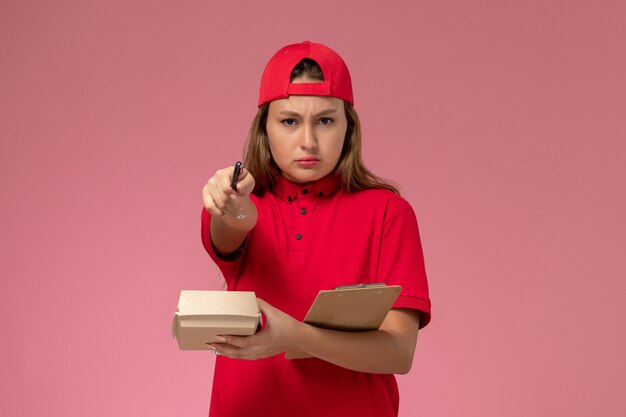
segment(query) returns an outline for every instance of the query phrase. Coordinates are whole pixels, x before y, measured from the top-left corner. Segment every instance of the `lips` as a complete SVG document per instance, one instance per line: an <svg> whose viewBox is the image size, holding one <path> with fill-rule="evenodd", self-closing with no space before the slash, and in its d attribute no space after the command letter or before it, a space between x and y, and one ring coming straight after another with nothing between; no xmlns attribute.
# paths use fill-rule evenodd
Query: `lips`
<svg viewBox="0 0 626 417"><path fill-rule="evenodd" d="M311 166L315 165L320 162L320 159L315 157L304 157L306 158L301 158L296 160L295 163L301 166Z"/></svg>

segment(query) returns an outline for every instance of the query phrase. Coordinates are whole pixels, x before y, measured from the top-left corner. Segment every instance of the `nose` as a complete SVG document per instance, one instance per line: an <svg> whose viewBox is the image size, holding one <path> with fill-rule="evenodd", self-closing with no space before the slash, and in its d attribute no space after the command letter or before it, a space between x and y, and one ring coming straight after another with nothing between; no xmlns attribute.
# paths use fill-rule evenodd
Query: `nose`
<svg viewBox="0 0 626 417"><path fill-rule="evenodd" d="M309 150L317 147L317 139L315 129L311 124L307 123L303 127L301 131L302 135L300 139L300 145L301 149Z"/></svg>

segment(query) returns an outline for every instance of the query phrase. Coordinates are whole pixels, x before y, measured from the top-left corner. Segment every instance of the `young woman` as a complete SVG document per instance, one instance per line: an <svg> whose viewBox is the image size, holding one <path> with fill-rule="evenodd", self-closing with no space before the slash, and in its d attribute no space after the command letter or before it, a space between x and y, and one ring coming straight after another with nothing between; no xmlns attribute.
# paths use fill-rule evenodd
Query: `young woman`
<svg viewBox="0 0 626 417"><path fill-rule="evenodd" d="M418 333L430 320L430 302L416 217L413 210L393 186L372 174L363 164L360 153L361 131L354 105L350 75L344 62L332 49L320 44L305 42L284 47L271 58L262 76L258 111L250 130L245 151L244 166L235 189L231 188L233 166L218 170L203 188L202 238L205 249L223 272L229 290L255 291L266 323L262 331L249 337L223 336L209 347L217 354L210 417L230 416L397 416L399 400L394 374L410 371ZM402 285L402 292L378 331L344 332L316 328L302 322L318 291L344 285L381 282ZM305 352L310 358L289 360L282 354L287 351Z"/></svg>

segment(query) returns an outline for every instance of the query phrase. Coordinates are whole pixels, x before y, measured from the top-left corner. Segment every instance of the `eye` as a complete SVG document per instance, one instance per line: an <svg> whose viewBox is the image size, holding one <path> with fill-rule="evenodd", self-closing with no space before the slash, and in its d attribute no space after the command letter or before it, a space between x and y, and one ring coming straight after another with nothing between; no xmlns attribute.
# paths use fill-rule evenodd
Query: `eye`
<svg viewBox="0 0 626 417"><path fill-rule="evenodd" d="M332 124L334 120L331 118L323 118L318 122L322 125L328 125Z"/></svg>
<svg viewBox="0 0 626 417"><path fill-rule="evenodd" d="M295 119L291 119L287 118L289 119L282 119L280 123L286 126L291 127L289 126L294 126L296 123Z"/></svg>

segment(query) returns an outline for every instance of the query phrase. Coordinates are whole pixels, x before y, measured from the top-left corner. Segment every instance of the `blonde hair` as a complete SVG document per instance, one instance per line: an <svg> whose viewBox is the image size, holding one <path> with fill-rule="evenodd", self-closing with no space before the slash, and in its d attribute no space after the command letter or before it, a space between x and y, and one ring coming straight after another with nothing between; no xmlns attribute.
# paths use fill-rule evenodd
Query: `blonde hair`
<svg viewBox="0 0 626 417"><path fill-rule="evenodd" d="M358 115L352 105L344 101L344 108L347 121L347 129L342 151L339 161L333 172L340 177L342 189L347 192L361 191L367 189L385 189L399 195L399 188L393 183L376 176L364 166L361 155L361 128ZM256 183L253 193L259 195L273 191L277 178L282 174L271 154L266 126L270 102L260 106L251 126L244 150L244 167L255 177ZM313 80L323 81L323 75L317 63L309 59L305 59L296 66L291 75L291 81L296 78L307 77Z"/></svg>

